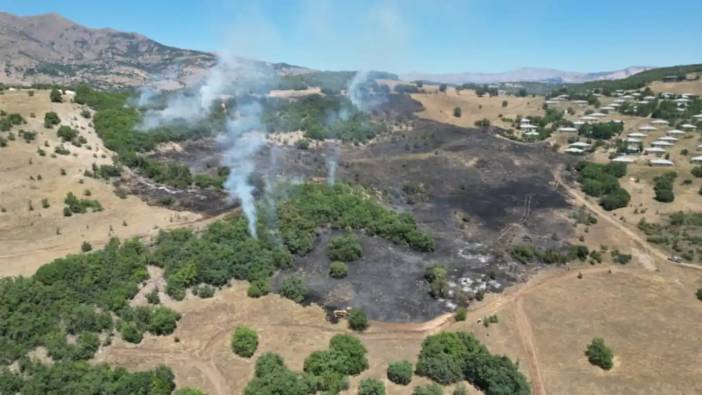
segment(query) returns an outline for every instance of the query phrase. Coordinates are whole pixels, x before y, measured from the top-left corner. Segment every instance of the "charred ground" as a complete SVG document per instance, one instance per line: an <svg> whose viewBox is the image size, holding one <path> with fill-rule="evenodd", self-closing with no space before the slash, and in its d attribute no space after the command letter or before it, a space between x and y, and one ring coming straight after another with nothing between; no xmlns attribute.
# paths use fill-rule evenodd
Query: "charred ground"
<svg viewBox="0 0 702 395"><path fill-rule="evenodd" d="M468 129L417 118L414 113L423 107L406 95L394 95L375 112L374 117L393 126L393 132L382 135L365 145L344 144L339 146L338 180L364 185L394 210L412 213L421 229L430 230L437 246L433 253L420 253L359 233L364 253L361 259L349 265L349 276L338 281L329 277L329 259L326 255L327 240L336 232L329 229L320 229L313 252L296 259L295 270L278 273L274 279L274 288L293 272L301 273L311 290L310 300L332 308L361 307L374 319L388 321L412 321L429 319L482 292L499 292L507 285L523 278L529 267L517 263L505 252L510 243L527 242L544 247L560 246L570 235L571 227L558 211L568 207L565 197L553 186L553 171L566 160L543 144L521 144L501 139L493 129ZM271 174L282 180L325 178L327 174L326 158L334 152L331 141L304 148L271 143L259 154L256 184L261 186ZM144 194L153 202L170 193L182 206L210 214L222 212L235 206L224 192L212 190L170 191L143 184L131 190ZM221 149L214 138L184 142L181 149L160 151L154 158L182 163L200 173L218 166ZM436 264L447 268L452 288L450 300L438 300L431 297L424 276L426 269Z"/></svg>

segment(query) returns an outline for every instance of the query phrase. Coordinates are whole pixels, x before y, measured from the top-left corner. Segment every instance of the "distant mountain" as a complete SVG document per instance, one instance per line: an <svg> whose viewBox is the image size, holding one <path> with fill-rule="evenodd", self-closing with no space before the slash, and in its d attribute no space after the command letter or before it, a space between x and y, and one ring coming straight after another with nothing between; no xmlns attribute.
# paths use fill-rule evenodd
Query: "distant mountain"
<svg viewBox="0 0 702 395"><path fill-rule="evenodd" d="M98 87L119 87L140 86L146 84L168 89L178 88L198 80L217 62L217 56L212 53L175 48L161 44L139 34L121 32L110 29L91 29L77 24L57 14L50 14L22 17L0 12L0 83L14 84L57 83L66 85L79 82L85 82ZM245 61L269 65L282 74L303 72L307 69L283 64L271 64L250 60Z"/></svg>
<svg viewBox="0 0 702 395"><path fill-rule="evenodd" d="M556 83L578 83L601 80L610 80L621 79L651 69L648 67L633 66L621 70L606 72L585 73L564 71L546 68L522 68L511 71L499 73L468 73L446 74L410 73L399 76L403 80L409 81L420 80L454 84L471 83L481 83L479 84L510 82L533 82Z"/></svg>

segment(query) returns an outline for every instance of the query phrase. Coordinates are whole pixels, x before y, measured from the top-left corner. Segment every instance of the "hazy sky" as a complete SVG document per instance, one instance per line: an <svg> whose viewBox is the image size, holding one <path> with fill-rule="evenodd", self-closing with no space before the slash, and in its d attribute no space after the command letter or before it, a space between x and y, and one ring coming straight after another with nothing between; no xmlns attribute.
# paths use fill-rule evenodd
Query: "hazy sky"
<svg viewBox="0 0 702 395"><path fill-rule="evenodd" d="M397 72L496 72L521 67L549 67L573 71L607 71L632 65L659 66L702 62L702 0L557 0L371 1L367 0L333 1L311 0L302 1L146 0L92 1L76 0L0 0L0 10L22 15L56 12L88 27L111 27L118 30L138 32L168 45L211 51L227 51L238 55L323 69L380 69Z"/></svg>

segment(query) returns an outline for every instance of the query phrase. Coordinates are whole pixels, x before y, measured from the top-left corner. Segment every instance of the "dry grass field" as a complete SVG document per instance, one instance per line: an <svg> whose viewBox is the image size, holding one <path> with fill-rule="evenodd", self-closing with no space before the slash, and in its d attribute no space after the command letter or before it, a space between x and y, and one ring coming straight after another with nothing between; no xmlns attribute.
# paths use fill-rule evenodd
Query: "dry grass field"
<svg viewBox="0 0 702 395"><path fill-rule="evenodd" d="M90 126L90 120L80 116L81 106L70 102L70 96L62 103L50 103L48 90L37 90L31 98L26 90L4 92L0 97L0 108L8 113L20 113L29 124L14 127L12 132L16 135L18 128L37 132L36 141L27 143L19 136L0 151L0 207L5 210L0 215L0 277L15 275L30 275L41 265L55 258L78 252L83 241L88 241L95 247L101 246L114 236L124 238L149 235L162 228L182 225L200 219L199 215L149 206L133 195L121 200L115 193L115 188L105 181L83 176L84 170L91 170L92 163L101 164L111 163L112 153L104 147ZM57 127L50 129L43 127L44 113L55 110L64 124L78 130L89 142L81 148L75 147L69 143L63 144L71 154L52 157L55 147L62 144L56 133ZM64 200L69 191L79 197L98 200L104 208L102 212L81 214L68 217L63 216ZM41 199L48 199L49 207L43 208ZM38 155L39 147L46 152L46 156ZM90 190L90 197L83 196ZM61 169L65 170L65 175L61 175Z"/></svg>
<svg viewBox="0 0 702 395"><path fill-rule="evenodd" d="M702 284L702 267L683 267L666 261L666 254L648 245L636 228L631 207L608 214L574 188L562 184L576 208L584 205L599 218L596 225L577 225L573 243L581 236L590 249L605 245L633 255L631 263L623 265L612 264L608 253L603 264L580 264L547 268L534 273L529 280L509 288L500 294L490 294L469 308L467 322L456 322L447 314L428 322L404 324L373 322L367 331L358 335L368 349L369 369L351 380L350 394L356 393L359 381L367 376L384 380L387 394L409 394L414 386L428 381L416 376L407 388L390 383L384 374L389 363L403 358L415 362L424 337L442 330L465 330L473 332L494 353L505 354L519 362L520 370L531 380L534 394L701 394L702 334L696 329L702 318L702 305L693 294ZM24 114L30 124L22 127L39 132L36 141L28 144L19 139L0 149L0 201L7 212L0 214L0 276L32 273L41 263L77 250L84 239L98 246L112 235L121 237L144 236L164 227L183 226L198 219L197 215L151 207L134 197L119 199L109 183L81 176L90 163L106 163L110 153L104 149L85 119L79 117L80 107L70 103L50 104L47 91L38 91L32 100L21 90L0 96L0 109ZM162 303L182 313L183 317L173 335L160 337L147 335L139 345L129 344L115 337L111 345L100 350L95 360L136 370L166 364L173 368L178 386L197 386L211 395L240 394L252 376L255 357L268 350L281 354L290 368L300 371L307 354L325 348L333 334L349 332L345 322L329 324L321 307L314 305L305 307L271 294L257 299L246 297L246 283L235 282L208 300L190 296L178 303L161 294ZM478 118L542 113L540 98L478 98L473 92L412 95L428 109L419 115L469 127ZM71 156L37 156L37 148L49 141L48 155L58 142L54 129L45 129L42 124L44 111L55 110L66 123L79 129L93 149L69 147ZM632 205L643 203L652 214L665 208L656 208L648 182L659 169L632 166L629 180L621 180L632 193ZM244 324L257 330L260 342L256 355L250 360L237 357L230 351L229 338L235 326ZM91 189L91 199L98 199L106 209L102 212L62 217L63 199L69 190L82 197L84 189ZM599 335L615 350L615 368L606 372L589 364L584 354L588 342ZM686 190L676 184L676 209L699 207L698 179ZM143 293L162 280L158 270L149 270L154 277L134 302L143 303ZM476 321L496 313L500 322L486 327ZM454 106L463 106L463 118L454 118L451 113ZM679 181L687 177L688 168L681 168ZM50 207L45 209L40 205L43 198L49 199ZM631 119L632 128L647 121ZM508 108L502 112L501 100L509 100ZM27 209L31 199L35 210ZM471 388L470 394L481 393Z"/></svg>
<svg viewBox="0 0 702 395"><path fill-rule="evenodd" d="M487 118L493 125L505 128L511 128L511 124L501 121L500 116L514 120L518 115L524 116L531 115L543 115L542 105L544 101L544 97L525 97L505 96L487 97L489 96L478 97L473 90L462 90L458 92L453 88L448 88L445 93L439 92L437 87L425 85L423 89L426 93L411 94L412 98L418 101L424 106L424 110L416 114L420 117L464 127L474 127L475 122ZM455 107L461 108L462 113L461 117L454 117L453 112ZM503 107L503 101L507 101L507 106Z"/></svg>
<svg viewBox="0 0 702 395"><path fill-rule="evenodd" d="M668 82L657 81L650 84L650 88L657 93L662 93L666 92L679 94L690 93L697 95L702 95L702 83L698 80L694 81Z"/></svg>

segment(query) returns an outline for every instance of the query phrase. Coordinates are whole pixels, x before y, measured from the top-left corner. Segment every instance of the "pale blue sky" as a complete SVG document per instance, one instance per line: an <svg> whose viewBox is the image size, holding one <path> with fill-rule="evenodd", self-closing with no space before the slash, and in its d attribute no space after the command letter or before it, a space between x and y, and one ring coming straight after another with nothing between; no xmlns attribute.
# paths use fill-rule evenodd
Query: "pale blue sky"
<svg viewBox="0 0 702 395"><path fill-rule="evenodd" d="M702 0L655 1L651 0L558 0L372 1L368 0L338 1L307 0L303 1L145 0L96 1L76 0L0 0L0 10L22 15L56 12L88 27L107 27L140 33L168 45L211 51L229 51L238 55L323 69L380 69L397 72L498 72L520 67L549 67L572 71L607 71L632 65L661 66L702 62Z"/></svg>

